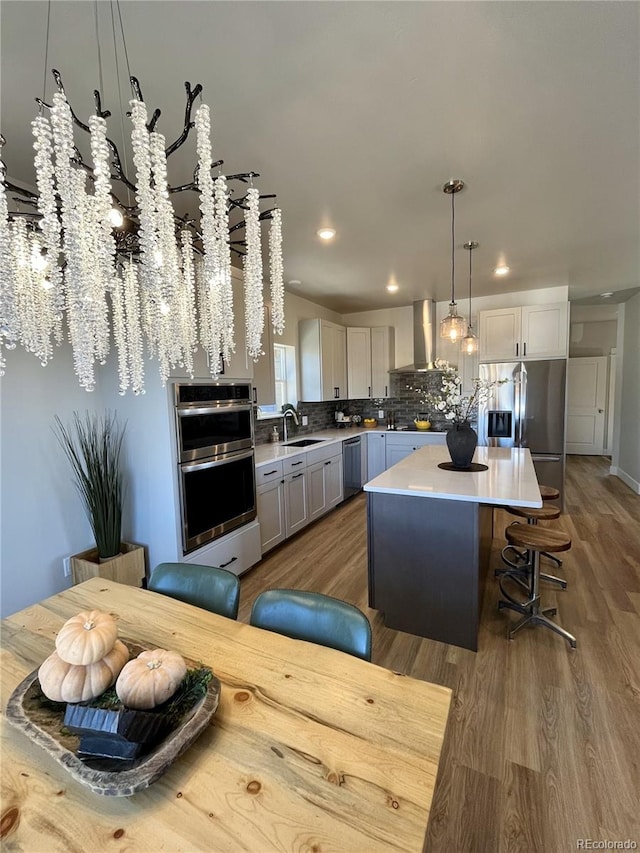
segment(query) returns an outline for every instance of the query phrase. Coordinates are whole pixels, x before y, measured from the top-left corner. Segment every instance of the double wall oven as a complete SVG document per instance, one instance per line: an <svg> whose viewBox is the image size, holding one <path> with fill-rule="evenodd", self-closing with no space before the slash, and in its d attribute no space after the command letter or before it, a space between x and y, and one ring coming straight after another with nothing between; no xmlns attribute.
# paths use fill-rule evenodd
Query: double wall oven
<svg viewBox="0 0 640 853"><path fill-rule="evenodd" d="M252 389L249 384L216 382L207 384L193 383L179 383L175 385L175 405L183 547L184 555L256 518L256 505L252 403Z"/></svg>

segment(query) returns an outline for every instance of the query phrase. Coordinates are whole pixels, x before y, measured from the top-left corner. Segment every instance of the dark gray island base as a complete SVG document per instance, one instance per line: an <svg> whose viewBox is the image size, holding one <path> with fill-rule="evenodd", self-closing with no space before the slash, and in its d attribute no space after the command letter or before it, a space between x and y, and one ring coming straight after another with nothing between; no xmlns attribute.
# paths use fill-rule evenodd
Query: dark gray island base
<svg viewBox="0 0 640 853"><path fill-rule="evenodd" d="M479 620L484 584L488 570L492 535L493 507L479 503L368 491L367 496L369 606L382 612L386 627L477 651Z"/></svg>

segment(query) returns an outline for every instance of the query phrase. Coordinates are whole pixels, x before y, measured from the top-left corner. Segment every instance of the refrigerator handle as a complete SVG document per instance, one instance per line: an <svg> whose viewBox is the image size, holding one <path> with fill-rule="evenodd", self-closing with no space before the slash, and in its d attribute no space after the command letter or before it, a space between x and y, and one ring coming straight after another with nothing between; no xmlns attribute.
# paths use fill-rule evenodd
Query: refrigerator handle
<svg viewBox="0 0 640 853"><path fill-rule="evenodd" d="M520 447L526 446L526 426L525 422L527 406L527 375L525 370L520 371L519 392L520 396L519 405L519 439L518 443Z"/></svg>

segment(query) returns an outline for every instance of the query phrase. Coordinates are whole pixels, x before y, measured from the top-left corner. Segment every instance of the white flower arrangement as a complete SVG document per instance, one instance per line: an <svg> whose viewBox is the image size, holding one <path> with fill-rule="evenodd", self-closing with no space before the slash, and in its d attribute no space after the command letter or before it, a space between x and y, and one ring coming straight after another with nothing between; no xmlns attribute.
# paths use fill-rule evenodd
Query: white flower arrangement
<svg viewBox="0 0 640 853"><path fill-rule="evenodd" d="M466 395L462 393L462 379L456 367L451 365L445 359L439 359L435 361L435 368L442 371L441 393L435 394L428 392L421 388L412 388L420 394L420 403L431 406L434 412L455 424L468 423L477 413L478 405L488 399L493 388L510 380L506 379L489 381L478 378L473 379L473 389L471 393Z"/></svg>

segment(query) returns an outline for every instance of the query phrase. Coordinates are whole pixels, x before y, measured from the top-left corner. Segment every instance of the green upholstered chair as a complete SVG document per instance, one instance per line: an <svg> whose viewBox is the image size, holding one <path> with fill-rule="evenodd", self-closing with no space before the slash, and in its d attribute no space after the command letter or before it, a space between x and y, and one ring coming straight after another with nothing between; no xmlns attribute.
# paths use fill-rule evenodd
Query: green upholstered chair
<svg viewBox="0 0 640 853"><path fill-rule="evenodd" d="M240 582L237 576L222 568L183 563L160 563L152 573L148 585L149 589L229 618L237 619L240 591Z"/></svg>
<svg viewBox="0 0 640 853"><path fill-rule="evenodd" d="M253 604L250 620L251 625L283 634L292 638L304 640L339 650L366 660L371 661L372 632L368 619L357 607L340 600L318 593L299 590L275 589L265 591L257 596Z"/></svg>

